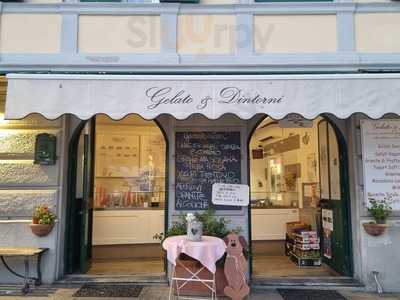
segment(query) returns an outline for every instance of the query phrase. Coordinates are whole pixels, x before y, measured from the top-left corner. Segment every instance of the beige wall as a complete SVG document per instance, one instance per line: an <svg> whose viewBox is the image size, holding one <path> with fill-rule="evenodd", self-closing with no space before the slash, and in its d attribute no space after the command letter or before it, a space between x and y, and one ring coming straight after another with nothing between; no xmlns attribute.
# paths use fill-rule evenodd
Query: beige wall
<svg viewBox="0 0 400 300"><path fill-rule="evenodd" d="M239 0L200 0L200 4L209 4L207 5L216 4L236 4L240 2Z"/></svg>
<svg viewBox="0 0 400 300"><path fill-rule="evenodd" d="M41 3L61 3L64 1L62 0L24 0L25 3L36 3L34 4Z"/></svg>
<svg viewBox="0 0 400 300"><path fill-rule="evenodd" d="M235 51L236 36L235 31L236 20L234 15L181 15L178 19L178 36L177 49L180 54L202 55L209 54L233 54Z"/></svg>
<svg viewBox="0 0 400 300"><path fill-rule="evenodd" d="M85 15L79 17L79 51L86 53L156 53L160 51L160 16L93 16Z"/></svg>
<svg viewBox="0 0 400 300"><path fill-rule="evenodd" d="M56 53L60 51L61 16L54 14L2 14L0 20L0 53Z"/></svg>
<svg viewBox="0 0 400 300"><path fill-rule="evenodd" d="M40 204L45 204L60 218L59 206L61 191L61 162L64 158L62 149L63 139L62 120L49 121L39 116L30 116L22 120L4 121L5 78L0 76L0 237L0 247L45 247L50 249L43 259L42 268L44 282L49 283L55 280L56 251L57 239L59 231L58 221L51 233L42 239L33 235L29 227L34 207ZM36 134L46 132L57 135L57 161L55 165L47 166L33 164ZM0 272L0 282L15 282L15 277L4 272ZM12 265L19 273L23 272L23 262L17 262Z"/></svg>
<svg viewBox="0 0 400 300"><path fill-rule="evenodd" d="M356 40L356 50L360 52L400 52L400 13L370 13L366 14L358 14L355 16Z"/></svg>
<svg viewBox="0 0 400 300"><path fill-rule="evenodd" d="M254 44L256 53L328 53L337 51L337 21L335 15L255 15L254 20ZM82 53L109 53L121 54L128 53L143 54L159 53L161 48L160 44L161 34L160 16L156 15L149 16L87 15L82 15L79 19L78 49ZM0 53L14 53L18 54L29 53L60 53L60 48L62 16L55 14L25 14L3 13L0 19ZM219 55L234 54L236 50L236 15L179 15L178 20L178 33L177 48L179 54L202 55L214 54ZM400 51L400 13L359 13L355 15L355 42L357 51L370 53L374 52L395 53ZM233 3L237 0L205 0L201 3L208 4ZM43 1L50 2L56 2L62 0L27 0L31 2Z"/></svg>
<svg viewBox="0 0 400 300"><path fill-rule="evenodd" d="M290 53L307 52L311 53L326 52L335 52L337 49L336 16L332 15L260 15L255 17L254 23L255 27L254 36L256 52L267 53Z"/></svg>
<svg viewBox="0 0 400 300"><path fill-rule="evenodd" d="M389 3L393 1L394 0L354 0L354 2L367 3Z"/></svg>

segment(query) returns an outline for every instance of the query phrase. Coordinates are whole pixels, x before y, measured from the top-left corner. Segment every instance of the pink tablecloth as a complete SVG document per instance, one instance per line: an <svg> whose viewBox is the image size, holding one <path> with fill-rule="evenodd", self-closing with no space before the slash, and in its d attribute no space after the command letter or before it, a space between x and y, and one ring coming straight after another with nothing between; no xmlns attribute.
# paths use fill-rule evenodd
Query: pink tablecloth
<svg viewBox="0 0 400 300"><path fill-rule="evenodd" d="M216 269L216 262L224 255L226 248L225 242L221 239L216 237L208 236L203 236L201 241L196 242L187 240L186 236L173 236L166 239L165 240L162 245L167 252L168 261L175 265L176 265L176 260L182 252L183 253L197 260L212 273L215 273Z"/></svg>

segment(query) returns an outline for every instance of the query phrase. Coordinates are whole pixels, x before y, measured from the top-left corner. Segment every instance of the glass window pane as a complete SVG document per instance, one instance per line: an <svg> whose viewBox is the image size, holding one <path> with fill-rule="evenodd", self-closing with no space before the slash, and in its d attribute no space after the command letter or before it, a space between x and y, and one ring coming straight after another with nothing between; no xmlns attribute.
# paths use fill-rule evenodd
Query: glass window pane
<svg viewBox="0 0 400 300"><path fill-rule="evenodd" d="M327 122L323 121L319 123L318 128L319 159L320 171L320 187L321 199L330 199L329 182L329 170L328 157Z"/></svg>
<svg viewBox="0 0 400 300"><path fill-rule="evenodd" d="M131 116L119 121L115 121L103 116L97 116L96 121L95 160L95 208L107 209L118 208L131 208L164 207L165 199L165 187L166 145L162 132L153 121L147 121L135 116Z"/></svg>
<svg viewBox="0 0 400 300"><path fill-rule="evenodd" d="M331 125L329 125L328 128L329 150L329 158L330 178L330 182L331 200L341 200L340 172L340 168L339 153L338 144L335 131Z"/></svg>

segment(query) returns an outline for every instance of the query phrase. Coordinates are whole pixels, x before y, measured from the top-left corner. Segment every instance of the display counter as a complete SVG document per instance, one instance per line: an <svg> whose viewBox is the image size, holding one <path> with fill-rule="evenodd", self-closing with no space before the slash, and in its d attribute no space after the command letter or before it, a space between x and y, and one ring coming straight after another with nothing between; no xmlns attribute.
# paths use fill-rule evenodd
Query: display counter
<svg viewBox="0 0 400 300"><path fill-rule="evenodd" d="M252 240L284 240L286 233L286 222L292 222L299 221L299 210L291 208L284 209L280 208L252 208L251 211L252 235Z"/></svg>
<svg viewBox="0 0 400 300"><path fill-rule="evenodd" d="M164 208L154 208L150 207L148 208L116 209L98 209L93 212L93 245L131 244L138 244L157 243L158 241L153 239L154 234L164 231Z"/></svg>

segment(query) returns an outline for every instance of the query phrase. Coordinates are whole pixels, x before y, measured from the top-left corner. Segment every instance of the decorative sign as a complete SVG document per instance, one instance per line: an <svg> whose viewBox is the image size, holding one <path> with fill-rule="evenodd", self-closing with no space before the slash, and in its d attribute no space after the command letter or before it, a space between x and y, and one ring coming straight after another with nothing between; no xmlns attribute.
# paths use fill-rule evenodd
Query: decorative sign
<svg viewBox="0 0 400 300"><path fill-rule="evenodd" d="M330 209L322 209L322 225L323 229L327 229L328 230L333 231L333 211Z"/></svg>
<svg viewBox="0 0 400 300"><path fill-rule="evenodd" d="M392 210L400 210L400 120L361 120L362 140L362 151L364 174L365 202L368 206L370 198L381 200L386 198L391 201Z"/></svg>
<svg viewBox="0 0 400 300"><path fill-rule="evenodd" d="M333 211L330 209L322 209L322 213L321 211L322 217L323 237L323 256L329 259L332 259L332 242L333 222Z"/></svg>
<svg viewBox="0 0 400 300"><path fill-rule="evenodd" d="M255 159L263 159L264 157L263 151L265 151L262 148L260 149L253 149L252 152L252 158Z"/></svg>
<svg viewBox="0 0 400 300"><path fill-rule="evenodd" d="M280 129L281 128L313 128L313 120L308 120L301 116L302 115L294 114L290 114L283 119L278 121Z"/></svg>
<svg viewBox="0 0 400 300"><path fill-rule="evenodd" d="M232 184L214 183L212 187L212 203L215 205L220 205L241 206L249 206L249 186L242 184Z"/></svg>
<svg viewBox="0 0 400 300"><path fill-rule="evenodd" d="M209 208L224 210L240 209L240 206L221 206L212 204L211 200L212 196L212 185L216 183L241 184L241 159L240 136L240 132L176 132L176 151L175 155L176 169L175 208L178 210L205 210Z"/></svg>

